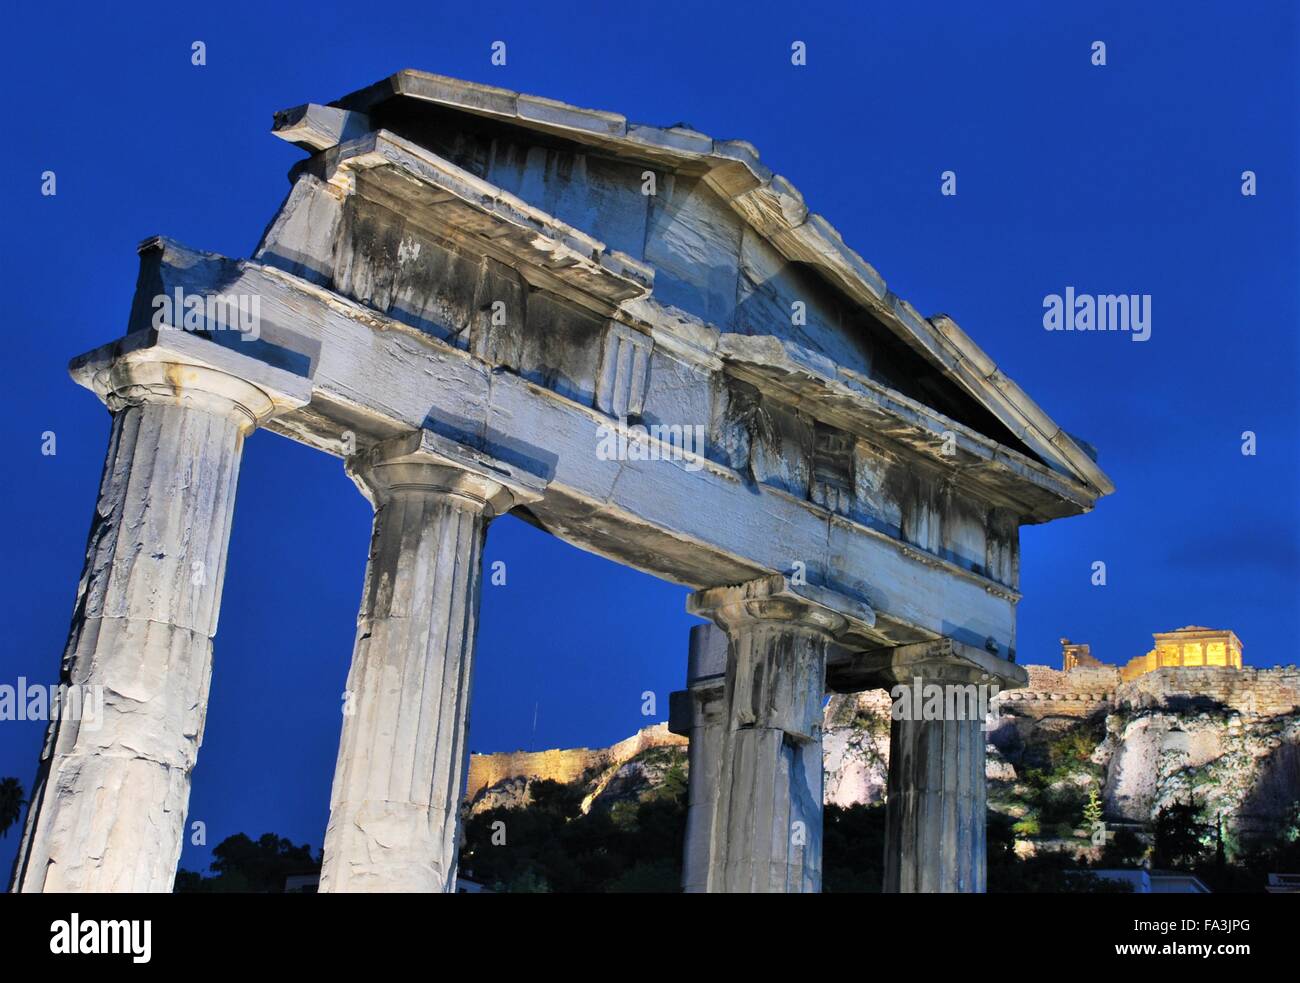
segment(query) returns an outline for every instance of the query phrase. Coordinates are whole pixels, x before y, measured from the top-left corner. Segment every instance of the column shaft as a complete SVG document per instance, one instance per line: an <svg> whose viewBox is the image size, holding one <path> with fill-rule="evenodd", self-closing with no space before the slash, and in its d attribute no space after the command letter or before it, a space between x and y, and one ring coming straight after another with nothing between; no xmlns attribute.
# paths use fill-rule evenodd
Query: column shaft
<svg viewBox="0 0 1300 983"><path fill-rule="evenodd" d="M459 807L463 788L473 656L479 598L482 548L488 519L509 507L510 498L500 487L448 467L422 462L416 456L379 450L352 468L354 477L376 505L372 540L326 835L320 891L450 892L455 889Z"/></svg>
<svg viewBox="0 0 1300 983"><path fill-rule="evenodd" d="M729 631L730 648L724 701L725 727L712 832L707 888L710 892L818 892L821 882L822 802L821 716L828 637L822 632L783 622L738 623Z"/></svg>
<svg viewBox="0 0 1300 983"><path fill-rule="evenodd" d="M688 747L689 785L683 863L682 890L687 893L701 893L707 891L710 866L710 844L719 783L726 724L721 689L715 686L689 692L692 716Z"/></svg>
<svg viewBox="0 0 1300 983"><path fill-rule="evenodd" d="M114 413L111 436L61 673L61 683L102 696L102 718L54 719L49 727L14 874L14 891L170 891L181 849L192 771L202 739L215 635L243 438L270 404L263 394L226 376L221 386L247 396L243 405L186 387L216 375L203 369L155 366L108 397Z"/></svg>
<svg viewBox="0 0 1300 983"><path fill-rule="evenodd" d="M986 816L985 733L983 720L897 720L892 721L886 819L886 846L884 890L888 892L983 892L986 887Z"/></svg>

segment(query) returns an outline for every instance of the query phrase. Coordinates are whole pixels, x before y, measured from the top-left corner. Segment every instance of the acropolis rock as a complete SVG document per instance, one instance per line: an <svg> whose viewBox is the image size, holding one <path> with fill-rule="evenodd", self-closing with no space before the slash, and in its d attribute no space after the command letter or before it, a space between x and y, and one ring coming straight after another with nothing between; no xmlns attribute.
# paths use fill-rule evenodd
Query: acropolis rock
<svg viewBox="0 0 1300 983"><path fill-rule="evenodd" d="M1221 818L1234 844L1274 831L1300 800L1300 672L1293 667L1268 669L1212 667L1157 669L1125 684L1115 668L1080 667L1067 671L1029 664L1030 689L1010 691L994 698L989 721L985 776L997 810L1014 799L1025 769L1042 766L1047 745L1083 727L1101 736L1092 760L1101 767L1100 793L1109 818L1148 828L1162 808L1190 800L1208 817ZM635 788L641 795L652 793L664 773L665 762L638 771L637 758L656 747L677 753L672 762L687 768L685 741L658 724L608 748L522 752L471 756L469 810L526 807L530 783L542 779L583 786L585 809L610 787L610 778L622 769L637 770ZM822 718L825 805L883 804L888 797L891 719L889 693L880 689L830 697ZM1034 844L1024 841L1016 849L1032 853ZM1092 780L1077 774L1082 789Z"/></svg>
<svg viewBox="0 0 1300 983"><path fill-rule="evenodd" d="M552 749L534 752L524 751L471 755L465 797L469 811L476 812L491 808L524 805L529 801L528 788L532 781L545 780L567 784L583 780L590 790L584 802L584 811L606 790L622 768L648 750L656 748L685 749L688 740L670 732L665 722L646 727L630 737L606 748Z"/></svg>

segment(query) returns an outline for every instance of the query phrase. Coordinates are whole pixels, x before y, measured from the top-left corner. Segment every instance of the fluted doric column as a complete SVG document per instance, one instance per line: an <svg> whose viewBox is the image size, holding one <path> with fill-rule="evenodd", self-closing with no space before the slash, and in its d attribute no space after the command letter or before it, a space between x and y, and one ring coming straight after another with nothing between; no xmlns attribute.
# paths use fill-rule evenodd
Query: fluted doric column
<svg viewBox="0 0 1300 983"><path fill-rule="evenodd" d="M823 776L821 730L827 656L835 635L846 627L845 617L793 595L783 577L773 575L738 586L705 590L690 597L688 611L711 618L728 633L728 649L717 794L713 810L705 891L815 893L821 886Z"/></svg>
<svg viewBox="0 0 1300 983"><path fill-rule="evenodd" d="M1020 685L1016 667L1006 663L1004 669L982 667L954 656L951 643L938 646L920 644L899 649L888 674L894 700L887 791L884 891L908 893L978 893L986 890L986 743L985 718L988 702L1004 684Z"/></svg>
<svg viewBox="0 0 1300 983"><path fill-rule="evenodd" d="M493 517L540 495L540 482L422 431L383 442L349 462L348 471L376 510L333 789L320 886L321 892L450 892L455 888L458 810L463 786L474 646L478 609L482 550L487 524Z"/></svg>
<svg viewBox="0 0 1300 983"><path fill-rule="evenodd" d="M98 720L85 713L51 720L12 881L14 891L170 891L181 849L191 774L203 734L215 633L244 436L276 411L272 397L258 387L210 368L121 356L85 380L102 395L113 414L111 435L60 680L103 701Z"/></svg>
<svg viewBox="0 0 1300 983"><path fill-rule="evenodd" d="M884 883L885 892L945 892L980 893L986 890L986 829L985 734L983 720L894 720L891 727L886 824L886 853Z"/></svg>

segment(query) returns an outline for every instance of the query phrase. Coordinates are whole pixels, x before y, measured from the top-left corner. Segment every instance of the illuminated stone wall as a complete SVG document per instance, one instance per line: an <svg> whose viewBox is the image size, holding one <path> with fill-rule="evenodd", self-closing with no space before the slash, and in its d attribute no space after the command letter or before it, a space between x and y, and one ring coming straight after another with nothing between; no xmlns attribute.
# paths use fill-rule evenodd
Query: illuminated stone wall
<svg viewBox="0 0 1300 983"><path fill-rule="evenodd" d="M1199 707L1206 701L1241 714L1267 717L1300 713L1300 672L1293 666L1266 669L1194 666L1190 667L1163 667L1124 684L1114 695L1116 706L1129 710Z"/></svg>
<svg viewBox="0 0 1300 983"><path fill-rule="evenodd" d="M665 746L686 746L687 739L669 732L666 723L660 723L643 729L630 737L607 748L552 749L533 752L522 751L471 755L465 790L465 800L473 800L480 791L513 778L545 779L567 784L575 781L592 771L622 764L649 748Z"/></svg>

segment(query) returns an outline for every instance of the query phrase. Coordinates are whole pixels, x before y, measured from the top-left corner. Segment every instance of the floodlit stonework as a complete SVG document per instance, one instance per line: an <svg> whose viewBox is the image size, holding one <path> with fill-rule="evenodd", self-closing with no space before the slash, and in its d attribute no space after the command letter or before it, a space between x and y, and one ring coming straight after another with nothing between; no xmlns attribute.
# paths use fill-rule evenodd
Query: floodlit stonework
<svg viewBox="0 0 1300 983"><path fill-rule="evenodd" d="M473 813L500 806L514 807L528 803L528 785L532 780L543 779L565 784L585 780L593 789L580 805L584 813L590 810L593 802L619 781L621 769L642 754L659 749L682 749L689 743L686 739L669 731L666 722L648 726L630 737L606 748L549 749L535 752L521 751L471 755L464 797L467 810Z"/></svg>
<svg viewBox="0 0 1300 983"><path fill-rule="evenodd" d="M306 152L252 259L231 259L154 237L140 246L141 270L127 335L73 361L74 378L104 396L115 423L63 675L114 694L97 735L56 721L43 754L14 886L15 890L169 889L200 739L241 442L258 427L340 458L376 511L326 838L322 890L452 890L483 538L491 518L509 510L576 546L692 589L689 610L712 623L694 631L672 729L689 737L692 768L685 888L710 891L817 891L821 880L822 696L891 687L897 680L976 680L1014 689L1028 678L1015 663L1020 526L1088 512L1113 487L1085 446L1056 425L949 317L919 315L748 144L407 70L327 105L309 104L276 114L273 132ZM985 751L966 721L896 721L890 814L891 890L983 890L984 818L976 782ZM183 314L155 303L160 296L204 299ZM234 325L206 322L206 309L228 309L235 297Z"/></svg>
<svg viewBox="0 0 1300 983"><path fill-rule="evenodd" d="M1237 670L1224 667L1165 667L1124 683L1115 667L1077 667L1067 671L1027 664L1028 686L994 696L984 729L983 780L967 783L972 803L982 784L988 809L1014 822L1031 817L1044 795L1030 779L1050 761L1050 746L1064 738L1083 739L1093 771L1079 764L1057 776L1064 783L1097 790L1112 837L1118 827L1149 834L1160 810L1176 804L1193 804L1204 819L1222 830L1229 859L1292 823L1300 763L1300 673L1295 666ZM473 793L464 805L468 813L530 805L532 784L543 779L582 788L582 812L655 797L669 783L672 769L686 767L688 781L695 782L682 737L673 735L660 723L608 748L473 755L470 768ZM884 689L833 695L821 715L825 806L883 805L900 779L891 744L892 700ZM1036 832L1018 831L1016 850L1025 855L1046 851L1066 852L1095 861L1102 851L1087 828L1072 830L1068 839L1049 826ZM706 774L700 788L716 787L716 773ZM705 742L692 741L689 750L696 753ZM1073 825L1083 824L1081 803ZM948 868L961 877L960 864Z"/></svg>
<svg viewBox="0 0 1300 983"><path fill-rule="evenodd" d="M1122 679L1127 682L1156 669L1178 667L1213 667L1241 669L1243 645L1234 632L1197 626L1187 626L1173 631L1154 634L1154 647L1144 655L1131 658L1119 671ZM1068 639L1062 639L1063 665L1066 671L1081 667L1099 667L1105 665L1090 654L1090 645L1073 643Z"/></svg>

